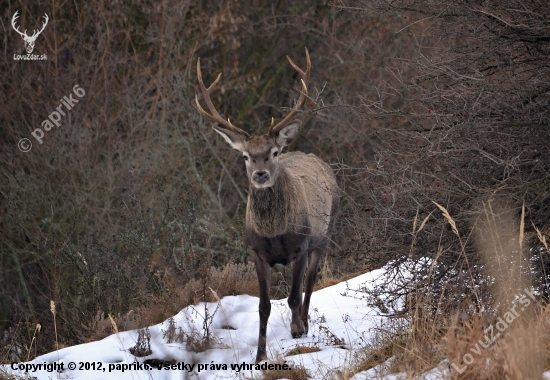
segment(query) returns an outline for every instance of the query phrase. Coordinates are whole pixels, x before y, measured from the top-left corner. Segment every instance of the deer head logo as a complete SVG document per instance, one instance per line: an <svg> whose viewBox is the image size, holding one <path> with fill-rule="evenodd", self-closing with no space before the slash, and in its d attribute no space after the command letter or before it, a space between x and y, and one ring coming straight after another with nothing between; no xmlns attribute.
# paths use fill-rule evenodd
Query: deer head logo
<svg viewBox="0 0 550 380"><path fill-rule="evenodd" d="M34 48L35 42L37 38L43 31L47 24L49 19L47 14L44 15L45 22L44 22L41 31L35 30L34 31L31 37L26 34L26 30L23 32L19 31L19 27L16 27L16 20L19 16L18 15L19 10L12 16L12 28L20 34L23 39L25 43L25 47L28 54L31 54Z"/></svg>

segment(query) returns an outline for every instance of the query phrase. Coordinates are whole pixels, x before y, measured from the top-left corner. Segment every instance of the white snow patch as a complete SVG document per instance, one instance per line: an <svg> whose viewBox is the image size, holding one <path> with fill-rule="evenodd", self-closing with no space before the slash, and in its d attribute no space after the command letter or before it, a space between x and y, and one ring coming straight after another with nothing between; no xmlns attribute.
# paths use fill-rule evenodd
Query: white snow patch
<svg viewBox="0 0 550 380"><path fill-rule="evenodd" d="M223 297L220 302L199 304L185 308L172 318L149 328L151 355L137 358L130 351L138 341L138 330L128 331L109 336L103 340L61 349L36 358L26 364L47 364L56 363L64 366L61 372L50 372L45 368L31 370L27 373L38 380L55 379L115 379L119 380L156 379L236 379L258 375L260 371L231 369L231 365L254 364L257 345L259 319L258 312L259 298L245 295ZM299 339L292 339L290 331L290 312L286 300L272 300L272 308L267 331L267 349L269 359L274 363L279 355L284 355L299 345L320 348L318 352L283 357L290 366L303 365L314 378L323 378L328 372L343 371L352 363L354 353L373 338L373 327L379 326L385 318L377 308L367 305L366 294L360 290L371 289L383 280L384 267L316 292L311 296L309 335ZM192 347L183 342L169 341L167 333L170 323L176 326L176 333L181 331L199 341L205 334L205 317L207 317L208 333L211 338L211 348L202 352L193 352ZM147 370L142 363L152 359L180 364L180 370L158 369L153 364ZM7 365L0 368L10 374L24 376L25 372ZM366 375L358 374L352 379L357 380L370 378L375 369L370 369ZM117 369L117 365L132 365L131 369L123 370ZM73 363L77 368L68 369Z"/></svg>

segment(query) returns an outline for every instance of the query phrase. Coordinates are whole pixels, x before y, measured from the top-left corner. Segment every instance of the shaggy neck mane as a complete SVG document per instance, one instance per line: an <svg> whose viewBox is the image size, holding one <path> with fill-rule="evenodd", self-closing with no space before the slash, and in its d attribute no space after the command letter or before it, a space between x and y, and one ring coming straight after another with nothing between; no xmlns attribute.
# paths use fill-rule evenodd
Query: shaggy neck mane
<svg viewBox="0 0 550 380"><path fill-rule="evenodd" d="M291 219L295 206L295 195L288 177L288 173L281 167L279 175L274 184L268 188L260 189L254 188L251 184L250 198L249 198L251 217L251 221L257 233L266 237L274 237L288 232L291 223Z"/></svg>

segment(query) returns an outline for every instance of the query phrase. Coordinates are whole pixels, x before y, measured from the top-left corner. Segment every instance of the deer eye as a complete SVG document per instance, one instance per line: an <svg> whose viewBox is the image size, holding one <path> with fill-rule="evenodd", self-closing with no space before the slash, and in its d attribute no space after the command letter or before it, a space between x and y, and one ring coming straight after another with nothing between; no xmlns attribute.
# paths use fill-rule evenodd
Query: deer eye
<svg viewBox="0 0 550 380"><path fill-rule="evenodd" d="M244 155L243 158L246 162L249 158L248 156Z"/></svg>
<svg viewBox="0 0 550 380"><path fill-rule="evenodd" d="M273 157L277 157L279 152L277 151L276 151L273 153Z"/></svg>

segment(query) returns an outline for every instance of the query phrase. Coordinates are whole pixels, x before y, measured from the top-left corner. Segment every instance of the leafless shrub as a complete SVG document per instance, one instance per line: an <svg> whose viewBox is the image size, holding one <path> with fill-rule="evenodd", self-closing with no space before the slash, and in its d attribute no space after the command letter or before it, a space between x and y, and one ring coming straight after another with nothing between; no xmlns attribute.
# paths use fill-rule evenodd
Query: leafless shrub
<svg viewBox="0 0 550 380"><path fill-rule="evenodd" d="M181 326L176 326L175 320L172 317L168 319L168 325L167 329L163 332L163 338L166 339L167 343L172 343L176 342L178 343L182 343L184 342L185 334Z"/></svg>
<svg viewBox="0 0 550 380"><path fill-rule="evenodd" d="M222 72L228 84L212 97L222 98L220 113L235 115L235 122L252 133L286 112L273 105L285 104L290 107L299 89L288 92L288 83L295 83L291 72L277 70L289 55L302 51L306 44L312 55L311 102L301 116L306 122L300 149L331 159L351 135L327 128L332 104L341 103L343 94L354 98L359 83L343 76L350 70L356 70L366 62L370 54L366 49L358 56L355 49L365 33L376 30L381 21L366 25L362 20L340 17L329 1L293 3L168 3L162 6L144 2L110 4L107 12L104 4L92 3L45 6L34 4L21 8L20 26L31 24L38 15L53 14L35 49L49 53L47 62L13 62L11 52L19 53L21 40L6 32L2 39L8 53L0 61L2 87L0 170L0 249L8 255L0 255L0 304L10 306L0 310L1 326L9 326L21 321L40 321L46 334L53 330L49 302L55 300L59 317L58 331L62 345L80 343L95 335L95 318L99 310L117 316L135 310L138 326L147 319L166 318L175 305L166 296L203 273L206 279L211 266L221 267L229 262L246 263L249 257L242 240L246 180L236 158L226 157L226 146L210 138L210 126L191 105L196 92L191 67L199 54L207 72ZM35 131L76 83L87 92L60 127L46 132L42 145L33 140L33 149L25 155L17 149L17 141ZM336 275L347 272L348 262L340 261L335 268ZM13 9L0 5L3 19L11 19ZM334 82L348 88L337 95ZM199 298L208 297L204 280ZM101 24L114 33L104 33ZM255 289L245 284L248 293Z"/></svg>
<svg viewBox="0 0 550 380"><path fill-rule="evenodd" d="M366 371L383 363L385 368L380 368L380 376L385 372L401 372L402 368L399 358L403 358L407 346L408 328L407 323L402 319L390 319L383 322L371 330L370 338L368 340L362 339L362 348L356 351L353 359L352 372ZM425 367L425 363L420 363L419 370ZM397 362L396 366L393 362Z"/></svg>
<svg viewBox="0 0 550 380"><path fill-rule="evenodd" d="M387 74L381 82L375 84L376 92L367 91L352 112L375 127L369 135L372 151L370 155L362 139L351 145L355 161L342 162L340 166L350 207L343 217L351 242L347 247L354 256L365 254L363 264L376 267L391 261L395 270L412 257L427 256L438 260L422 269L430 274L416 289L435 291L433 301L441 298L450 310L477 303L478 308L493 300L486 266L471 234L483 211L483 203L495 196L507 204L510 212L526 221L523 231L526 237L532 235L531 223L540 230L546 230L550 216L548 188L550 153L546 142L550 140L549 73L547 62L550 57L548 41L548 9L538 0L523 2L508 1L505 8L501 2L439 2L418 0L344 2L340 8L344 14L356 13L359 7L366 12L359 14L398 15L403 21L403 26L393 30L393 37L407 35L414 38L414 52L409 51L387 65ZM531 254L532 271L542 293L547 298L548 261L535 250ZM444 207L452 220L436 217L440 211L434 202ZM422 232L410 228L415 222L417 228L422 220ZM441 310L442 304L431 304L433 311Z"/></svg>
<svg viewBox="0 0 550 380"><path fill-rule="evenodd" d="M154 352L151 350L150 341L151 335L148 328L138 329L138 337L135 346L131 347L129 350L131 354L137 357L142 357L151 355Z"/></svg>

